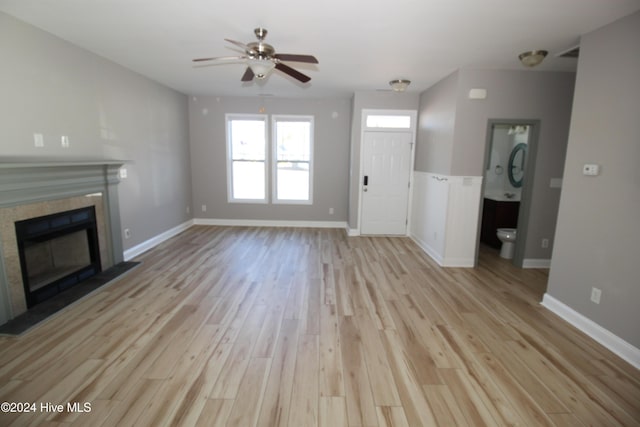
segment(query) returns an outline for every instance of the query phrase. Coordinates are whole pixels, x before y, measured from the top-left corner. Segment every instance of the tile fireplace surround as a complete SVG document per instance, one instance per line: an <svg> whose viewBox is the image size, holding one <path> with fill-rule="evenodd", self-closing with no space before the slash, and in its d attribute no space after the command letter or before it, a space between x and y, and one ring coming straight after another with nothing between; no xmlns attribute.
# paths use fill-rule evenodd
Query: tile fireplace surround
<svg viewBox="0 0 640 427"><path fill-rule="evenodd" d="M27 308L19 260L14 222L17 221L88 206L95 206L98 225L98 237L100 248L100 257L103 270L123 261L122 242L120 232L119 206L117 190L119 168L123 165L124 161L102 160L80 160L74 161L54 160L7 159L0 158L0 325L25 312Z"/></svg>

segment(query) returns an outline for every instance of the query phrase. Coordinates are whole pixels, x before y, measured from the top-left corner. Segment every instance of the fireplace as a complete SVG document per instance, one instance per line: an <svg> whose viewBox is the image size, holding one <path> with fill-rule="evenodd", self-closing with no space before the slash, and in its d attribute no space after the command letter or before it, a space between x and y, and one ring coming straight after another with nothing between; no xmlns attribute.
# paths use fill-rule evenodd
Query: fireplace
<svg viewBox="0 0 640 427"><path fill-rule="evenodd" d="M27 306L29 308L56 295L65 290L100 272L101 266L95 207L89 207L66 211L15 222L16 237Z"/></svg>
<svg viewBox="0 0 640 427"><path fill-rule="evenodd" d="M123 256L117 187L119 182L118 171L124 162L115 160L75 160L12 158L0 158L0 325L24 313L35 304L34 310L44 305L38 303L58 292L68 289L72 294L95 278L84 279L97 273L102 274L123 261ZM74 287L74 282L80 282L84 285ZM27 230L27 235L22 234L23 225Z"/></svg>

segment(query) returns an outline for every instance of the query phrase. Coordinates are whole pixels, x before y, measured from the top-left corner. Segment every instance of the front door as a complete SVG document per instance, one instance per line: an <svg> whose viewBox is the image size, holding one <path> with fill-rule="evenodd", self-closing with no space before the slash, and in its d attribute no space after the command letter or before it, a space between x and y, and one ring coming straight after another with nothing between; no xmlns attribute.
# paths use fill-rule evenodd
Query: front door
<svg viewBox="0 0 640 427"><path fill-rule="evenodd" d="M360 233L368 235L405 235L407 230L410 174L412 162L412 132L384 131L365 131L364 135L363 148L363 176L361 177L362 203Z"/></svg>

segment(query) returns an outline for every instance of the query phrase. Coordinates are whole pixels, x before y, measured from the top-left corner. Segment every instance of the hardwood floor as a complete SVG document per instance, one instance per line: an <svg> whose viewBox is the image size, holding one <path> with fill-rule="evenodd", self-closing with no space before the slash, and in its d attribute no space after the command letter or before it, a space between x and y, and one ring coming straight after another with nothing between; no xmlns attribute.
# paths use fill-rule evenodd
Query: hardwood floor
<svg viewBox="0 0 640 427"><path fill-rule="evenodd" d="M371 426L618 426L640 426L640 372L539 305L547 281L546 270L518 270L492 252L482 252L480 266L474 269L439 268L409 238L347 237L343 230L194 227L140 257L143 264L123 278L70 307L22 337L0 337L0 400L37 403L36 412L0 414L0 425L101 426ZM66 411L68 402L89 403L91 412ZM41 411L41 403L64 404L63 413Z"/></svg>

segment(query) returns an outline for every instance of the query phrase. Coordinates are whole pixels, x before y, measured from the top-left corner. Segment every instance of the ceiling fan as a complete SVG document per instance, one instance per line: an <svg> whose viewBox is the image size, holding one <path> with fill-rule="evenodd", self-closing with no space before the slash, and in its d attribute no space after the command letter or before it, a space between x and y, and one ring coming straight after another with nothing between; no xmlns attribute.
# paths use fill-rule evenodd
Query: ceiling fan
<svg viewBox="0 0 640 427"><path fill-rule="evenodd" d="M303 83L307 82L312 79L304 74L283 63L285 61L308 63L318 64L318 60L313 55L285 54L276 53L274 47L264 42L267 32L265 28L257 28L253 30L258 40L259 41L246 44L230 39L224 40L243 49L245 53L243 56L221 57L201 58L193 59L193 62L220 61L241 61L247 63L247 68L241 79L244 82L251 81L254 77L258 79L264 79L273 68L277 69Z"/></svg>

